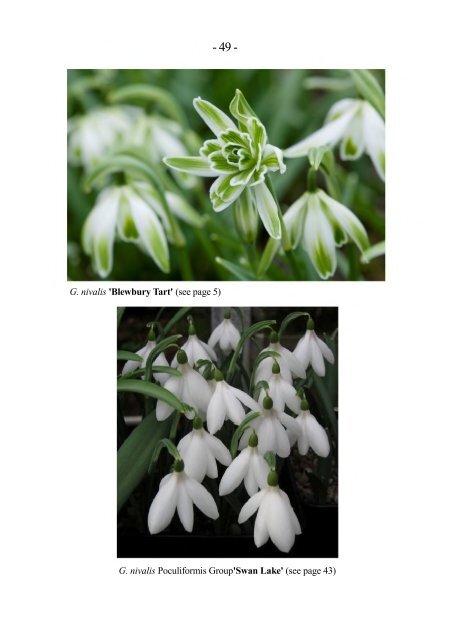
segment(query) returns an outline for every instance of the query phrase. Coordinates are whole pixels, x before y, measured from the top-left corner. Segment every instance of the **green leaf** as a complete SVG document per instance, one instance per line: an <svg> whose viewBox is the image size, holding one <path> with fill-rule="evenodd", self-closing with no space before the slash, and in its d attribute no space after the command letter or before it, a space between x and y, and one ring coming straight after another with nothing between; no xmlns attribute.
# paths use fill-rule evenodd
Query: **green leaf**
<svg viewBox="0 0 452 640"><path fill-rule="evenodd" d="M117 310L117 326L118 328L120 324L124 313L126 308L124 307L118 307Z"/></svg>
<svg viewBox="0 0 452 640"><path fill-rule="evenodd" d="M174 315L166 324L163 328L161 334L162 337L167 335L172 328L190 311L192 307L183 307L178 310ZM177 340L183 336L178 333ZM175 336L172 337L175 339Z"/></svg>
<svg viewBox="0 0 452 640"><path fill-rule="evenodd" d="M242 422L237 428L232 436L230 449L232 458L236 456L240 439L246 430L255 419L262 415L262 413L257 411L248 414Z"/></svg>
<svg viewBox="0 0 452 640"><path fill-rule="evenodd" d="M290 322L299 317L305 316L309 318L310 314L306 312L294 312L285 316L285 317L281 323L279 334L280 338L282 338L287 327Z"/></svg>
<svg viewBox="0 0 452 640"><path fill-rule="evenodd" d="M138 100L153 103L160 107L162 111L172 119L177 121L185 127L187 123L183 112L177 103L169 92L161 88L145 84L135 84L122 87L110 93L107 98L110 103L130 103L130 101Z"/></svg>
<svg viewBox="0 0 452 640"><path fill-rule="evenodd" d="M219 257L216 257L215 261L218 264L241 281L247 281L254 280L254 275L249 271L244 269L229 261Z"/></svg>
<svg viewBox="0 0 452 640"><path fill-rule="evenodd" d="M146 361L145 366L145 379L149 381L151 378L151 374L153 367L153 363L159 354L165 350L170 347L180 348L176 341L180 339L183 336L180 334L176 334L174 335L159 341L154 348L149 354Z"/></svg>
<svg viewBox="0 0 452 640"><path fill-rule="evenodd" d="M84 184L84 189L89 192L94 182L107 174L112 173L124 172L129 173L132 177L136 177L149 181L152 185L156 187L160 194L164 192L163 191L158 178L152 167L146 162L131 154L122 153L120 154L114 154L108 157L97 165L93 170L86 178Z"/></svg>
<svg viewBox="0 0 452 640"><path fill-rule="evenodd" d="M153 365L152 368L152 372L155 373L165 373L173 376L180 377L182 375L180 371L171 367L167 366Z"/></svg>
<svg viewBox="0 0 452 640"><path fill-rule="evenodd" d="M259 279L264 276L271 265L280 247L280 241L274 239L270 237L268 240L263 253L262 254L261 259L259 263L257 273Z"/></svg>
<svg viewBox="0 0 452 640"><path fill-rule="evenodd" d="M276 323L276 321L272 320L265 320L256 323L252 325L243 332L238 343L235 351L230 363L227 373L227 379L230 380L234 374L238 358L245 342L250 338L256 333L266 328L271 330Z"/></svg>
<svg viewBox="0 0 452 640"><path fill-rule="evenodd" d="M142 357L133 352L132 352L125 350L118 350L117 353L117 360L120 360L142 362Z"/></svg>
<svg viewBox="0 0 452 640"><path fill-rule="evenodd" d="M363 69L350 70L351 76L360 95L372 105L376 109L383 119L385 118L385 97L383 91L375 77L367 70Z"/></svg>
<svg viewBox="0 0 452 640"><path fill-rule="evenodd" d="M371 246L362 253L361 260L362 263L367 263L373 259L380 256L385 255L385 241L382 241Z"/></svg>
<svg viewBox="0 0 452 640"><path fill-rule="evenodd" d="M187 409L186 408L175 395L157 384L142 380L137 380L126 378L120 378L117 383L117 392L125 392L136 393L157 399L165 402L178 411L183 412Z"/></svg>
<svg viewBox="0 0 452 640"><path fill-rule="evenodd" d="M153 455L154 450L160 440L169 434L170 427L172 420L171 418L161 422L156 421L155 412L153 412L147 416L143 420L132 432L124 442L120 448L117 455L117 507L119 511L134 490L145 476L148 468L149 462Z"/></svg>

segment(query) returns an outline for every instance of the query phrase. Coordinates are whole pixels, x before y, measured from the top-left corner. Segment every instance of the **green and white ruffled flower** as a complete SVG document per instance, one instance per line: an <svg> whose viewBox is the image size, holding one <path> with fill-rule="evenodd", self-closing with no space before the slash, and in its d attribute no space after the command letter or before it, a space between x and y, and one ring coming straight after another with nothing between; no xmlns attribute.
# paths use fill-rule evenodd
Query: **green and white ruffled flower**
<svg viewBox="0 0 452 640"><path fill-rule="evenodd" d="M321 189L305 192L284 214L284 221L293 249L301 243L311 260L319 275L323 278L327 278L333 275L336 269L336 246L341 246L351 239L363 253L368 247L369 242L366 230L354 213L342 204L330 197Z"/></svg>
<svg viewBox="0 0 452 640"><path fill-rule="evenodd" d="M332 147L341 141L340 155L343 160L356 160L365 152L369 155L376 170L381 179L385 181L385 123L374 107L365 100L351 99L345 99L333 104L327 116L325 125L311 135L284 151L284 156L288 158L294 158L308 155L311 149L326 146Z"/></svg>
<svg viewBox="0 0 452 640"><path fill-rule="evenodd" d="M164 211L152 188L144 183L135 183L128 186L108 187L101 191L94 207L86 219L82 232L82 244L85 252L91 256L95 271L102 277L107 277L111 271L113 264L113 249L116 236L126 242L131 242L135 244L146 254L150 256L161 270L166 273L170 270L168 243L164 227L168 222L162 218Z"/></svg>
<svg viewBox="0 0 452 640"><path fill-rule="evenodd" d="M204 177L217 177L210 190L210 196L214 210L220 212L236 202L240 209L240 214L247 216L247 211L255 209L269 235L276 239L281 239L281 227L277 204L265 182L266 173L278 171L284 173L286 169L280 149L268 143L266 130L249 105L240 91L236 89L236 94L230 105L230 112L237 121L237 126L231 118L214 105L198 97L193 101L194 107L217 138L204 141L197 157L164 157L165 164L172 169Z"/></svg>

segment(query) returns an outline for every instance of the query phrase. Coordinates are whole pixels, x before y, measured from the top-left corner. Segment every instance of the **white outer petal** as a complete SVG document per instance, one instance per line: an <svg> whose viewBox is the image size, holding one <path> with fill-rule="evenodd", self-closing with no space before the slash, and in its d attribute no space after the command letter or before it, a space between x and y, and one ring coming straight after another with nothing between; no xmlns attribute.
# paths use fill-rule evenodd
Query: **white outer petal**
<svg viewBox="0 0 452 640"><path fill-rule="evenodd" d="M214 434L223 426L226 415L226 405L222 388L217 381L215 390L212 396L207 409L207 425L209 433Z"/></svg>
<svg viewBox="0 0 452 640"><path fill-rule="evenodd" d="M250 518L255 512L259 507L265 495L266 495L267 489L263 489L265 490L260 491L249 498L247 502L243 506L239 514L238 519L238 523L241 524Z"/></svg>
<svg viewBox="0 0 452 640"><path fill-rule="evenodd" d="M226 470L220 482L219 491L220 496L227 495L236 489L242 481L248 469L250 457L250 448L247 447L234 459Z"/></svg>
<svg viewBox="0 0 452 640"><path fill-rule="evenodd" d="M327 434L325 430L318 422L314 416L309 412L306 418L306 428L309 444L316 454L322 457L328 457L330 450L330 446Z"/></svg>
<svg viewBox="0 0 452 640"><path fill-rule="evenodd" d="M188 493L192 499L194 504L207 516L213 519L217 519L219 516L218 510L214 499L204 486L195 480L187 476L185 480Z"/></svg>
<svg viewBox="0 0 452 640"><path fill-rule="evenodd" d="M157 534L168 526L171 521L175 511L178 497L178 481L177 474L173 472L170 476L166 482L162 482L158 491L150 507L148 517L148 527L151 534Z"/></svg>
<svg viewBox="0 0 452 640"><path fill-rule="evenodd" d="M191 499L188 494L184 481L180 481L178 487L177 506L177 510L179 518L184 528L188 532L192 532L193 528L194 515L193 504Z"/></svg>

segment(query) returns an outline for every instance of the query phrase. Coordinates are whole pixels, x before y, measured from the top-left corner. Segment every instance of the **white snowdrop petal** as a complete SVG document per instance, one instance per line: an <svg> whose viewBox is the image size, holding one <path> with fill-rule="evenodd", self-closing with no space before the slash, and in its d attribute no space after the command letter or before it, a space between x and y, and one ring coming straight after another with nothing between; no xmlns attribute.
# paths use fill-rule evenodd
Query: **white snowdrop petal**
<svg viewBox="0 0 452 640"><path fill-rule="evenodd" d="M266 520L267 516L266 500L263 499L260 506L256 517L254 529L254 540L255 544L258 548L262 546L268 541L269 537L269 532Z"/></svg>
<svg viewBox="0 0 452 640"><path fill-rule="evenodd" d="M170 374L162 373L152 373L154 379L158 381L163 386L169 379L171 377ZM164 354L160 353L154 361L155 366L170 366Z"/></svg>
<svg viewBox="0 0 452 640"><path fill-rule="evenodd" d="M276 451L276 440L274 430L270 416L265 416L262 421L258 433L258 448L259 452L263 455L268 451Z"/></svg>
<svg viewBox="0 0 452 640"><path fill-rule="evenodd" d="M122 376L133 371L138 368L144 367L146 362L147 355L149 354L148 346L146 345L135 353L142 358L141 362L130 360L126 362L122 370Z"/></svg>
<svg viewBox="0 0 452 640"><path fill-rule="evenodd" d="M280 494L280 489L275 490L270 492L265 502L268 502L267 508L268 510L266 520L270 537L272 541L279 550L288 553L293 546L295 539L295 534L290 513L286 503Z"/></svg>
<svg viewBox="0 0 452 640"><path fill-rule="evenodd" d="M217 386L208 405L207 414L207 424L208 430L212 435L221 428L224 422L226 414L226 407L221 387Z"/></svg>
<svg viewBox="0 0 452 640"><path fill-rule="evenodd" d="M210 478L214 479L218 477L218 470L216 460L212 452L206 446L205 452L207 469L205 474Z"/></svg>
<svg viewBox="0 0 452 640"><path fill-rule="evenodd" d="M180 440L177 446L177 448L183 459L187 451L190 448L194 434L194 431L192 430Z"/></svg>
<svg viewBox="0 0 452 640"><path fill-rule="evenodd" d="M310 348L309 344L310 340L311 332L309 329L304 336L299 340L295 348L293 353L303 368L307 370L310 360Z"/></svg>
<svg viewBox="0 0 452 640"><path fill-rule="evenodd" d="M243 479L249 464L250 450L247 448L239 454L231 463L224 473L219 486L219 492L220 496L227 495L236 489L240 484Z"/></svg>
<svg viewBox="0 0 452 640"><path fill-rule="evenodd" d="M330 450L330 446L327 434L323 427L322 427L311 413L306 418L306 428L309 444L317 455L324 457L328 457Z"/></svg>
<svg viewBox="0 0 452 640"><path fill-rule="evenodd" d="M240 333L231 320L229 320L226 329L228 337L229 345L232 350L235 350L240 339Z"/></svg>
<svg viewBox="0 0 452 640"><path fill-rule="evenodd" d="M247 492L249 496L251 496L258 492L259 488L257 481L254 475L254 471L251 465L249 465L244 478L244 485Z"/></svg>
<svg viewBox="0 0 452 640"><path fill-rule="evenodd" d="M324 358L331 364L334 364L334 355L332 351L328 346L326 343L316 336L316 341Z"/></svg>
<svg viewBox="0 0 452 640"><path fill-rule="evenodd" d="M281 378L280 385L280 389L284 404L290 408L294 413L298 412L300 408L300 398L297 394L295 388L286 381Z"/></svg>
<svg viewBox="0 0 452 640"><path fill-rule="evenodd" d="M254 411L260 411L261 408L256 401L252 398L246 393L234 387L230 387L235 397L243 404Z"/></svg>
<svg viewBox="0 0 452 640"><path fill-rule="evenodd" d="M171 376L169 380L165 383L164 388L166 389L178 397L180 397L182 392L183 386L183 381L181 377L175 376ZM173 412L174 408L162 400L158 400L156 407L156 417L158 421L162 421L169 417Z"/></svg>
<svg viewBox="0 0 452 640"><path fill-rule="evenodd" d="M177 500L177 510L179 518L184 528L188 532L192 532L193 528L194 515L193 511L193 503L188 494L184 481L179 481Z"/></svg>
<svg viewBox="0 0 452 640"><path fill-rule="evenodd" d="M301 527L300 523L290 502L288 495L281 489L280 493L286 504L289 512L292 523L293 528L296 535L301 534Z"/></svg>
<svg viewBox="0 0 452 640"><path fill-rule="evenodd" d="M292 373L295 377L304 378L306 377L306 372L305 367L303 367L299 361L294 355L294 354L284 347L281 347L284 359ZM290 384L293 380L289 380Z"/></svg>
<svg viewBox="0 0 452 640"><path fill-rule="evenodd" d="M189 496L191 497L194 503L204 514L213 519L217 519L219 516L218 510L215 502L213 498L204 486L195 480L187 476L186 485Z"/></svg>
<svg viewBox="0 0 452 640"><path fill-rule="evenodd" d="M204 378L198 373L192 369L185 373L184 389L186 392L187 403L193 406L201 412L206 412L211 396L210 387Z"/></svg>
<svg viewBox="0 0 452 640"><path fill-rule="evenodd" d="M228 386L223 386L223 396L225 404L227 417L236 425L239 425L243 420L245 416L245 412L241 404L234 394L236 390Z"/></svg>
<svg viewBox="0 0 452 640"><path fill-rule="evenodd" d="M251 464L253 468L254 475L258 484L261 489L264 489L267 485L267 479L269 471L269 466L265 459L260 455L257 450L251 455Z"/></svg>
<svg viewBox="0 0 452 640"><path fill-rule="evenodd" d="M186 447L183 455L179 448L179 450L184 461L185 469L186 474L200 482L204 479L207 471L208 464L206 446L201 436L200 436L194 431L188 447Z"/></svg>
<svg viewBox="0 0 452 640"><path fill-rule="evenodd" d="M276 417L273 420L273 425L275 437L276 445L275 451L279 456L284 458L289 456L290 452L290 444L288 436L286 431Z"/></svg>
<svg viewBox="0 0 452 640"><path fill-rule="evenodd" d="M262 490L264 491L260 491L249 498L247 502L243 506L238 517L238 523L241 524L250 518L255 512L258 509L265 494L266 490Z"/></svg>
<svg viewBox="0 0 452 640"><path fill-rule="evenodd" d="M230 465L232 460L231 455L229 451L225 445L216 437L206 432L205 431L204 438L206 443L209 449L217 460L222 464L226 466Z"/></svg>
<svg viewBox="0 0 452 640"><path fill-rule="evenodd" d="M213 349L218 342L223 334L223 322L222 322L213 330L210 337L208 341L208 345Z"/></svg>
<svg viewBox="0 0 452 640"><path fill-rule="evenodd" d="M171 521L175 511L178 495L178 480L175 473L172 473L168 481L161 485L150 507L148 518L148 527L151 534L157 534L167 527Z"/></svg>
<svg viewBox="0 0 452 640"><path fill-rule="evenodd" d="M306 421L305 414L308 412L302 412L296 420L300 426L298 440L298 449L300 454L305 456L308 451L309 447L309 441L306 426Z"/></svg>
<svg viewBox="0 0 452 640"><path fill-rule="evenodd" d="M317 375L321 376L321 377L325 375L325 366L322 354L316 340L312 339L310 343L311 355L311 363L314 370Z"/></svg>

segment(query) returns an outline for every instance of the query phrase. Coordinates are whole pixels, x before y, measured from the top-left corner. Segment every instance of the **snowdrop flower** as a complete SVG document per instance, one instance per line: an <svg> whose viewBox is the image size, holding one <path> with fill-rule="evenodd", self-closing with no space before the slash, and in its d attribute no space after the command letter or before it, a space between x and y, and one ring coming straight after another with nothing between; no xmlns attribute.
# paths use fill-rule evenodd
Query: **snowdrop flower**
<svg viewBox="0 0 452 640"><path fill-rule="evenodd" d="M230 319L231 315L229 310L224 313L224 319L213 331L208 341L208 345L213 349L217 343L220 347L220 348L224 354L228 354L235 349L240 339L240 334L238 330L234 325Z"/></svg>
<svg viewBox="0 0 452 640"><path fill-rule="evenodd" d="M261 547L270 539L280 551L288 553L295 541L295 536L302 533L300 524L286 493L279 488L277 474L272 470L268 475L268 486L252 496L244 505L239 514L238 521L239 525L247 520L257 511L254 529L254 540L257 547Z"/></svg>
<svg viewBox="0 0 452 640"><path fill-rule="evenodd" d="M236 94L230 105L230 113L238 120L239 127L224 113L214 105L198 97L193 102L195 109L217 138L205 141L196 157L164 157L165 164L172 169L200 176L217 178L210 188L210 196L214 210L220 213L243 196L246 200L247 206L255 207L269 235L277 239L281 238L281 228L277 205L265 182L265 177L268 171L285 173L286 168L283 162L281 150L269 144L265 128L251 108L240 91L236 89Z"/></svg>
<svg viewBox="0 0 452 640"><path fill-rule="evenodd" d="M270 342L269 346L261 351L259 355L268 351L274 351L279 353L278 363L280 367L280 371L281 377L291 384L293 377L306 378L306 372L293 353L284 347L279 342L279 336L274 330L270 335ZM255 376L256 383L262 380L268 381L272 375L272 371L273 361L272 357L267 357L261 361L257 368Z"/></svg>
<svg viewBox="0 0 452 640"><path fill-rule="evenodd" d="M129 360L125 364L122 371L122 376L130 373L138 368L145 367L149 355L156 346L155 335L152 329L151 329L148 340L145 346L138 350L135 354L142 358L141 363L136 361ZM153 364L160 366L169 366L169 365L164 353L160 353L155 359ZM170 375L165 373L152 373L153 378L162 384L162 385L169 379ZM143 374L142 378L144 378Z"/></svg>
<svg viewBox="0 0 452 640"><path fill-rule="evenodd" d="M157 205L152 189L142 183L136 183L132 185L116 187L107 187L99 195L95 205L85 221L82 233L82 244L85 252L92 257L94 270L102 277L107 277L111 271L113 264L113 245L117 234L121 240L134 243L145 253L153 259L161 271L168 273L170 269L168 245L166 235L159 216L161 210Z"/></svg>
<svg viewBox="0 0 452 640"><path fill-rule="evenodd" d="M236 388L229 385L224 379L222 372L217 369L214 375L214 379L215 389L208 405L207 414L207 423L208 431L212 434L217 432L223 425L226 419L231 420L234 424L239 425L245 417L244 405L254 410L259 411L260 407L248 394Z"/></svg>
<svg viewBox="0 0 452 640"><path fill-rule="evenodd" d="M253 428L258 436L258 451L263 455L269 451L273 451L279 456L284 458L289 456L291 445L288 433L285 427L291 428L296 431L298 425L295 423L295 419L283 412L273 408L273 402L271 397L265 396L262 403L263 407L262 415L254 419L251 426L244 431L239 444L239 449L242 450L247 444Z"/></svg>
<svg viewBox="0 0 452 640"><path fill-rule="evenodd" d="M139 113L138 109L127 107L112 107L94 110L85 115L75 117L68 122L69 139L68 144L68 161L74 165L82 165L86 172L90 171L105 155L111 151L116 144L122 141Z"/></svg>
<svg viewBox="0 0 452 640"><path fill-rule="evenodd" d="M181 376L171 376L164 385L164 388L172 393L184 403L188 405L203 417L205 417L211 394L210 388L206 380L188 364L187 356L184 350L179 350L177 354L177 369L181 374ZM162 400L158 400L156 407L156 416L158 421L162 421L169 417L175 409ZM189 416L194 412L190 411L185 414Z"/></svg>
<svg viewBox="0 0 452 640"><path fill-rule="evenodd" d="M273 399L273 406L275 410L280 412L284 411L285 406L289 407L294 413L297 413L299 408L300 400L294 387L286 380L282 376L280 372L280 365L275 361L272 366L272 373L268 381L268 388L267 392L263 389L262 389L259 397L259 401L262 405L264 398L267 393Z"/></svg>
<svg viewBox="0 0 452 640"><path fill-rule="evenodd" d="M183 128L178 123L174 121L159 115L149 115L142 113L135 121L133 126L128 135L127 140L130 144L144 148L147 152L152 163L159 164L165 156L181 156L189 154L187 148L182 141L183 135ZM193 187L196 183L196 178L189 174L173 171L176 179L186 187Z"/></svg>
<svg viewBox="0 0 452 640"><path fill-rule="evenodd" d="M291 444L297 442L299 453L304 456L311 447L316 454L321 457L328 457L330 450L330 446L327 434L324 428L320 425L315 417L309 412L309 403L304 399L301 403L301 410L295 421L297 424L297 428L291 425L288 431Z"/></svg>
<svg viewBox="0 0 452 640"><path fill-rule="evenodd" d="M198 338L196 334L196 330L192 321L190 321L189 328L189 336L186 342L181 347L186 353L189 365L194 366L198 360L209 360L216 363L217 358L216 354L210 346ZM176 360L176 355L172 362L172 366L175 366Z"/></svg>
<svg viewBox="0 0 452 640"><path fill-rule="evenodd" d="M300 363L302 367L306 369L311 364L315 372L319 376L325 376L325 367L324 358L332 365L334 362L334 354L324 341L321 340L314 331L314 322L310 318L307 323L307 330L304 336L300 339L295 348L293 353Z"/></svg>
<svg viewBox="0 0 452 640"><path fill-rule="evenodd" d="M292 158L308 155L310 149L326 145L333 147L341 140L340 156L344 160L353 160L359 158L365 152L369 155L376 170L381 179L385 180L385 123L373 106L365 100L351 99L344 99L334 104L327 115L326 124L321 128L303 140L292 146L284 152L285 157Z"/></svg>
<svg viewBox="0 0 452 640"><path fill-rule="evenodd" d="M301 243L304 249L308 254L315 268L320 276L325 279L333 275L336 269L336 246L341 246L350 239L355 243L362 253L368 248L369 242L366 230L354 213L342 204L330 197L321 188L313 191L308 191L291 205L283 217L293 249Z"/></svg>
<svg viewBox="0 0 452 640"><path fill-rule="evenodd" d="M173 471L165 476L160 482L159 489L150 507L148 518L148 527L151 534L157 534L166 528L170 523L176 510L183 526L187 532L192 532L194 516L193 509L193 504L197 506L205 515L216 520L219 516L218 509L213 498L204 486L184 472L184 461L176 460L173 466Z"/></svg>
<svg viewBox="0 0 452 640"><path fill-rule="evenodd" d="M206 475L211 478L218 478L218 473L216 460L227 467L232 461L229 451L223 443L216 437L207 432L203 427L201 418L197 415L193 421L193 430L181 439L177 447L185 464L185 472L191 477L201 483Z"/></svg>
<svg viewBox="0 0 452 640"><path fill-rule="evenodd" d="M245 488L249 496L254 495L259 489L264 489L267 485L267 476L269 471L269 467L267 462L257 449L258 437L254 431L249 438L247 447L234 459L226 470L221 480L219 487L219 492L220 496L227 495L233 491L244 481Z"/></svg>

